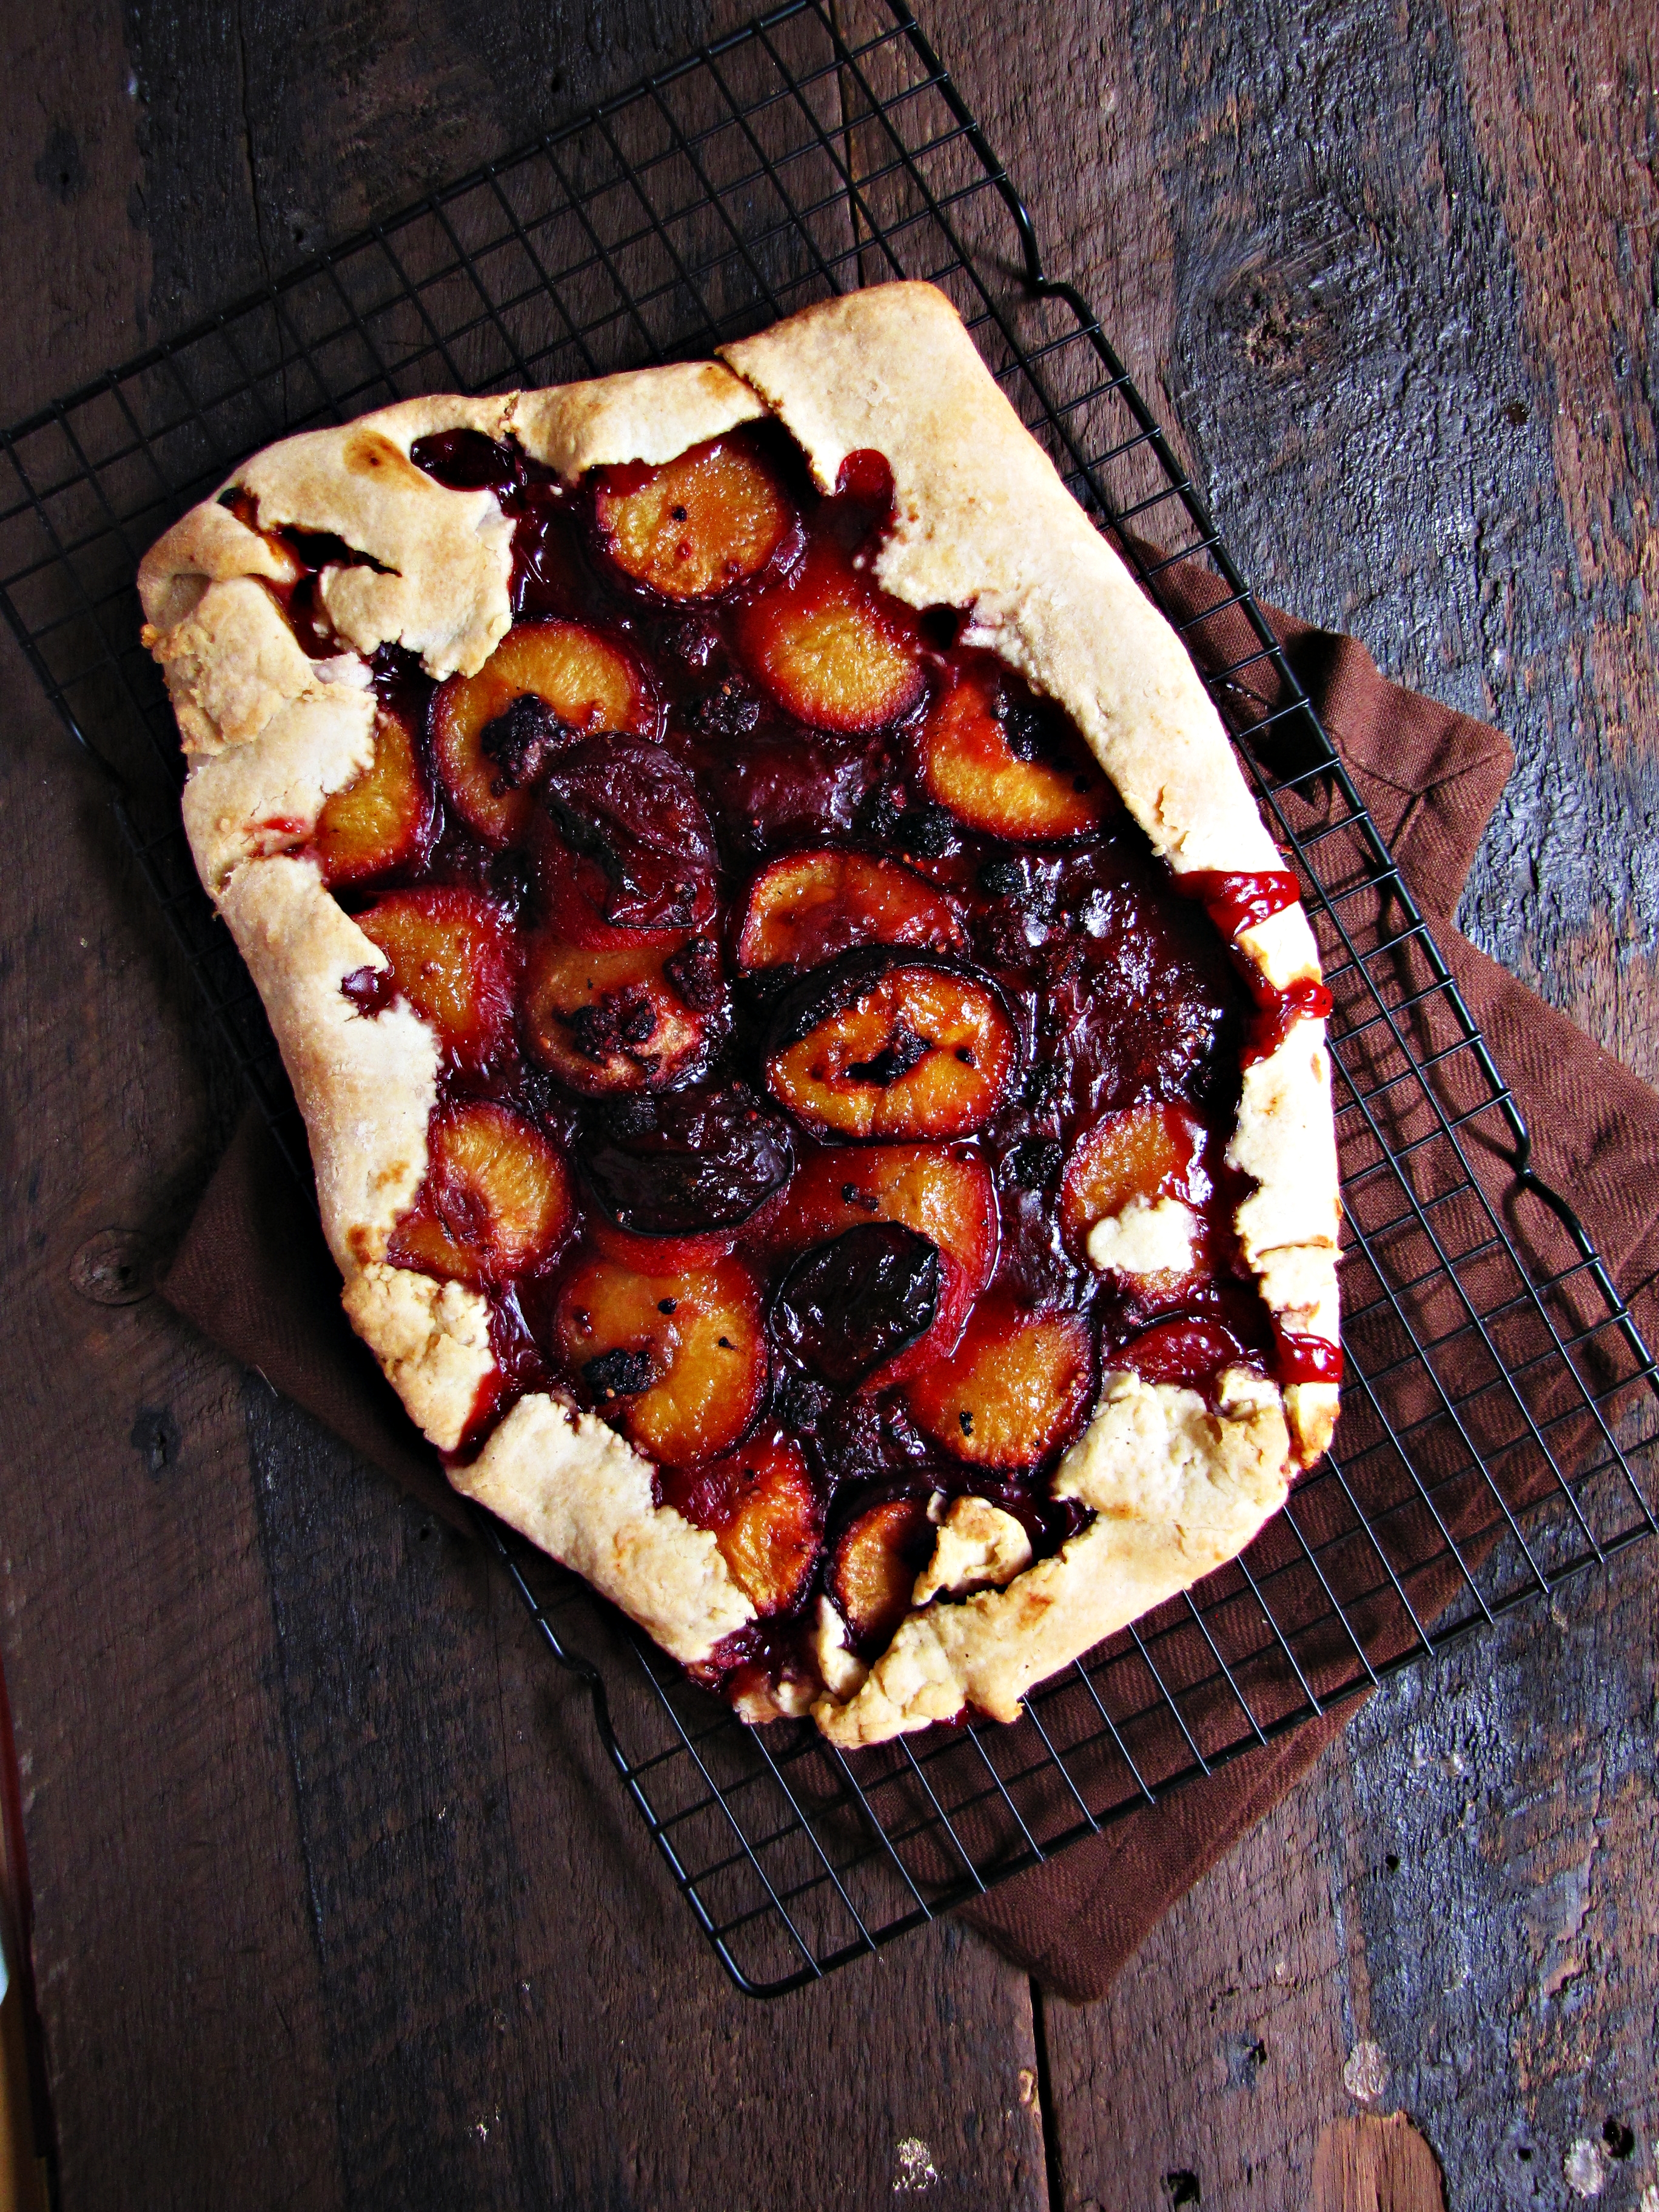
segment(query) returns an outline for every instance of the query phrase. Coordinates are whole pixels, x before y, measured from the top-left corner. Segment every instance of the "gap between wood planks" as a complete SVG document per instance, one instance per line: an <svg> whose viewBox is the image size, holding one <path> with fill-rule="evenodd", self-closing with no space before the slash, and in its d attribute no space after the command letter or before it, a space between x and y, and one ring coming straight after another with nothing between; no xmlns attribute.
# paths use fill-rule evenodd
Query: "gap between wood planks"
<svg viewBox="0 0 1659 2212"><path fill-rule="evenodd" d="M1049 2212L1062 2212L1066 2203L1060 2143L1054 2119L1054 2101L1051 2094L1045 1995L1036 1979L1028 1977L1036 2066L1038 2113L1043 2142L1046 2187Z"/></svg>

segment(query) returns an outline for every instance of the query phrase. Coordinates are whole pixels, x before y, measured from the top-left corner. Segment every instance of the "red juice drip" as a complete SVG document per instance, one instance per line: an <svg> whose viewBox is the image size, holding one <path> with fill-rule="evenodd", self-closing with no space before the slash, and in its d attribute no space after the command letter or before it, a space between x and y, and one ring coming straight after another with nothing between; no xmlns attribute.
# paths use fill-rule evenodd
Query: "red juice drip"
<svg viewBox="0 0 1659 2212"><path fill-rule="evenodd" d="M894 481L890 464L879 449L857 449L845 456L837 474L836 495L884 514L891 508L894 495Z"/></svg>
<svg viewBox="0 0 1659 2212"><path fill-rule="evenodd" d="M1203 869L1178 874L1173 878L1176 889L1184 896L1201 901L1219 933L1229 941L1299 902L1299 888L1294 873L1285 869L1240 873Z"/></svg>
<svg viewBox="0 0 1659 2212"><path fill-rule="evenodd" d="M396 995L395 980L391 968L379 969L366 965L343 977L340 986L341 991L363 1017L376 1017L391 1006Z"/></svg>
<svg viewBox="0 0 1659 2212"><path fill-rule="evenodd" d="M1316 1382L1340 1384L1344 1372L1344 1355L1340 1345L1324 1338L1282 1332L1276 1328L1277 1365L1282 1384Z"/></svg>
<svg viewBox="0 0 1659 2212"><path fill-rule="evenodd" d="M1297 1021L1306 1018L1326 1018L1333 1010L1334 1001L1328 988L1317 977L1304 977L1279 990L1262 986L1257 989L1257 1010L1241 1060L1246 1067L1271 1056L1283 1044Z"/></svg>

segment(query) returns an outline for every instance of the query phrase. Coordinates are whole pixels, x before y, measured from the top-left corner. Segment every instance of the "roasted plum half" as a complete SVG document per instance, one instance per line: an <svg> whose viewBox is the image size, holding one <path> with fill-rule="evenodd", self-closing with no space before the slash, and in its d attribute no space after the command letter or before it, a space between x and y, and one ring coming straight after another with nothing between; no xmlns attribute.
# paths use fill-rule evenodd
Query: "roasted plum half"
<svg viewBox="0 0 1659 2212"><path fill-rule="evenodd" d="M1068 1247L1081 1254L1090 1230L1101 1220L1118 1215L1137 1199L1149 1204L1168 1195L1188 1200L1205 1194L1193 1186L1206 1135L1202 1125L1189 1110L1177 1104L1151 1103L1104 1115L1079 1142L1067 1164L1060 1198L1061 1225Z"/></svg>
<svg viewBox="0 0 1659 2212"><path fill-rule="evenodd" d="M659 465L635 463L602 468L592 479L595 535L604 553L633 581L671 602L697 601L718 596L757 576L790 536L796 522L793 505L750 438L741 433L707 441Z"/></svg>
<svg viewBox="0 0 1659 2212"><path fill-rule="evenodd" d="M872 732L895 721L919 701L926 682L919 635L904 610L881 602L874 590L831 538L819 537L785 580L742 608L736 624L738 653L752 678L783 710L811 726L848 733Z"/></svg>
<svg viewBox="0 0 1659 2212"><path fill-rule="evenodd" d="M865 1389L891 1388L956 1346L975 1299L993 1274L998 1248L998 1213L993 1181L982 1161L971 1153L921 1145L843 1148L817 1153L798 1171L770 1230L775 1248L787 1253L831 1243L858 1227L879 1223L902 1224L939 1249L939 1291L931 1324L911 1345L872 1373Z"/></svg>
<svg viewBox="0 0 1659 2212"><path fill-rule="evenodd" d="M771 1311L772 1333L779 1348L818 1379L842 1391L886 1388L904 1376L904 1358L934 1328L945 1280L939 1249L929 1239L896 1222L866 1222L799 1255L787 1270L774 1296Z"/></svg>
<svg viewBox="0 0 1659 2212"><path fill-rule="evenodd" d="M548 763L536 794L547 826L538 825L533 844L536 869L550 920L556 915L576 933L611 947L647 943L662 931L699 931L714 917L714 842L708 818L688 771L659 744L623 735L576 742L560 750Z"/></svg>
<svg viewBox="0 0 1659 2212"><path fill-rule="evenodd" d="M951 952L966 951L967 934L946 896L903 864L836 848L788 854L767 867L753 884L738 941L737 964L744 970L816 967L848 951L872 945L911 945Z"/></svg>
<svg viewBox="0 0 1659 2212"><path fill-rule="evenodd" d="M919 743L922 780L929 796L967 826L1016 842L1066 841L1100 827L1118 805L1100 769L1064 717L988 659L958 671L929 711Z"/></svg>
<svg viewBox="0 0 1659 2212"><path fill-rule="evenodd" d="M690 1078L706 1063L719 1029L720 1009L690 1006L673 972L690 940L663 932L645 946L597 951L544 933L529 940L520 996L524 1038L532 1057L572 1091L588 1095L659 1089Z"/></svg>
<svg viewBox="0 0 1659 2212"><path fill-rule="evenodd" d="M518 1115L492 1102L478 1102L438 1110L429 1126L428 1175L414 1209L399 1222L391 1242L391 1255L397 1263L477 1286L502 1285L539 1267L553 1254L571 1227L574 1212L564 1159L545 1134Z"/></svg>
<svg viewBox="0 0 1659 2212"><path fill-rule="evenodd" d="M566 1368L578 1376L592 1404L646 1455L664 1466L684 1466L720 1456L738 1443L757 1415L764 1391L769 1366L757 1288L748 1269L732 1258L702 1268L648 1274L597 1256L578 1265L561 1289L554 1321L555 1346Z"/></svg>
<svg viewBox="0 0 1659 2212"><path fill-rule="evenodd" d="M629 1097L585 1114L579 1138L579 1156L588 1186L609 1219L635 1236L678 1238L736 1229L787 1185L794 1160L789 1131L780 1117L763 1109L746 1089L734 1085L718 1091L690 1091L653 1097Z"/></svg>
<svg viewBox="0 0 1659 2212"><path fill-rule="evenodd" d="M822 1517L804 1456L797 1445L784 1438L761 1439L710 1463L669 1471L662 1477L662 1500L694 1525L713 1533L733 1578L763 1618L786 1613L798 1606L807 1592L817 1562Z"/></svg>
<svg viewBox="0 0 1659 2212"><path fill-rule="evenodd" d="M531 816L531 789L554 752L574 739L600 730L654 736L662 719L649 683L635 659L622 647L586 625L555 618L520 623L509 630L483 667L472 677L453 677L437 688L431 706L430 729L434 761L446 798L475 833L493 847L503 848L521 837Z"/></svg>
<svg viewBox="0 0 1659 2212"><path fill-rule="evenodd" d="M972 1466L1012 1470L1035 1467L1072 1437L1085 1419L1094 1396L1094 1366L1090 1328L1085 1316L1069 1312L1032 1313L1024 1310L1007 1293L997 1288L975 1308L954 1354L926 1368L908 1387L907 1405L919 1429L939 1449Z"/></svg>
<svg viewBox="0 0 1659 2212"><path fill-rule="evenodd" d="M984 974L943 958L880 951L850 955L807 976L780 1003L766 1043L767 1080L773 1096L815 1133L855 1139L953 1139L969 1135L986 1124L1002 1101L1018 1061L1018 1042L1012 1015L999 988Z"/></svg>
<svg viewBox="0 0 1659 2212"><path fill-rule="evenodd" d="M791 1252L822 1242L865 1221L879 1220L902 1223L931 1241L962 1271L973 1297L984 1288L994 1269L998 1241L998 1212L993 1180L983 1161L970 1150L915 1143L840 1148L817 1152L799 1168L772 1233L778 1249Z"/></svg>
<svg viewBox="0 0 1659 2212"><path fill-rule="evenodd" d="M938 1534L923 1498L896 1498L873 1504L848 1522L834 1544L827 1579L830 1595L845 1620L853 1646L868 1658L888 1644L910 1607L915 1583L932 1554Z"/></svg>
<svg viewBox="0 0 1659 2212"><path fill-rule="evenodd" d="M344 991L368 1013L399 995L434 1029L450 1066L471 1073L480 1073L500 1058L511 1039L515 950L507 918L497 905L480 895L453 886L423 886L386 894L355 917L358 926L390 961L389 976L368 967L345 978Z"/></svg>
<svg viewBox="0 0 1659 2212"><path fill-rule="evenodd" d="M374 757L356 778L328 798L319 817L310 845L325 883L332 887L359 884L396 872L416 870L427 857L434 826L435 811L410 719L395 708L382 704L376 712Z"/></svg>

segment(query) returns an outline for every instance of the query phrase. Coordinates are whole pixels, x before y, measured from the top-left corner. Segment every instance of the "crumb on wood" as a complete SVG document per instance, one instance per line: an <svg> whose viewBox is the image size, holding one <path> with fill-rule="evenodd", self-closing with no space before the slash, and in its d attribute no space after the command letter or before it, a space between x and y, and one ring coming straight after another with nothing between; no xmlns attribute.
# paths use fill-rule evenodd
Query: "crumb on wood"
<svg viewBox="0 0 1659 2212"><path fill-rule="evenodd" d="M1364 2039L1356 2045L1343 2069L1344 2084L1351 2096L1359 2102L1373 2103L1381 2099L1388 2086L1389 2070L1382 2049L1374 2040Z"/></svg>
<svg viewBox="0 0 1659 2212"><path fill-rule="evenodd" d="M1569 2188L1581 2199L1592 2199L1600 2196L1608 2176L1608 2164L1600 2143L1592 2138L1582 2137L1573 2141L1563 2160L1563 2176Z"/></svg>
<svg viewBox="0 0 1659 2212"><path fill-rule="evenodd" d="M893 2193L923 2193L935 2185L940 2178L933 2162L929 2148L924 2141L915 2136L900 2139L896 2146L896 2171L892 2186Z"/></svg>

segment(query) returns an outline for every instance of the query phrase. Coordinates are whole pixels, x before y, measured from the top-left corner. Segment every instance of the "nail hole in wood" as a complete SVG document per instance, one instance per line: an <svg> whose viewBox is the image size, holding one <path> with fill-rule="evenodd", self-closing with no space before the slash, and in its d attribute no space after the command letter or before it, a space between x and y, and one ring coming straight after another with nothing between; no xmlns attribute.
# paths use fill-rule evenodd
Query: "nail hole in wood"
<svg viewBox="0 0 1659 2212"><path fill-rule="evenodd" d="M137 1232L106 1227L82 1245L70 1261L69 1272L71 1288L88 1301L106 1306L121 1306L138 1303L149 1296L153 1289L153 1261L146 1241Z"/></svg>

